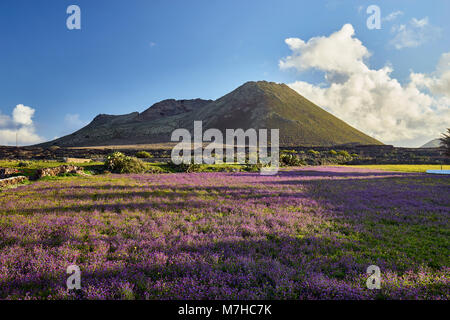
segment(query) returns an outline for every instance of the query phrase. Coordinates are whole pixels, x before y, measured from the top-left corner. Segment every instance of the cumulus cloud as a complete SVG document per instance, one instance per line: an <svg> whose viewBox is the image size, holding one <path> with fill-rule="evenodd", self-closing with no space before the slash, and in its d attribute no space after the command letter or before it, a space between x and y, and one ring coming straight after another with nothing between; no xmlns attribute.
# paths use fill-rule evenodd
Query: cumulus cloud
<svg viewBox="0 0 450 320"><path fill-rule="evenodd" d="M435 73L431 75L412 73L410 81L403 85L391 76L392 66L387 65L380 69L371 69L364 60L370 55L367 49L359 40L354 37L354 28L347 23L338 31L327 37L314 37L306 42L297 38L290 38L285 41L292 51L291 55L281 60L279 64L281 69L295 68L300 71L315 69L324 72L326 85L315 85L300 80L289 85L304 96L356 128L386 143L414 146L418 140L423 141L430 140L440 135L450 123L450 101L448 88L450 53L443 55Z"/></svg>
<svg viewBox="0 0 450 320"><path fill-rule="evenodd" d="M389 43L399 50L405 48L417 47L439 36L440 32L440 29L430 24L427 16L426 18L420 19L412 18L408 24L396 25L392 27L391 32L395 34L394 38Z"/></svg>
<svg viewBox="0 0 450 320"><path fill-rule="evenodd" d="M346 23L341 30L332 34L328 37L315 37L306 42L298 38L289 38L285 40L286 43L293 52L293 54L280 61L278 66L282 69L295 68L300 71L306 70L310 68L316 68L321 70L325 70L329 73L342 74L362 72L368 69L363 60L370 56L369 52L358 39L353 38L354 33L354 29L352 25ZM343 48L345 48L345 54L340 54Z"/></svg>
<svg viewBox="0 0 450 320"><path fill-rule="evenodd" d="M29 126L33 124L32 118L35 112L35 110L27 106L22 105L24 104L18 104L13 111L13 121L17 124L22 125Z"/></svg>
<svg viewBox="0 0 450 320"><path fill-rule="evenodd" d="M40 142L44 140L37 134L36 135L34 124L32 118L35 112L33 108L19 104L14 109L12 113L12 117L0 114L0 145L15 145L17 141L21 145L26 145Z"/></svg>
<svg viewBox="0 0 450 320"><path fill-rule="evenodd" d="M443 95L450 99L450 53L446 53L441 56L435 72L431 75L427 75L419 73L411 73L411 81L415 86L428 89L432 93L436 95Z"/></svg>

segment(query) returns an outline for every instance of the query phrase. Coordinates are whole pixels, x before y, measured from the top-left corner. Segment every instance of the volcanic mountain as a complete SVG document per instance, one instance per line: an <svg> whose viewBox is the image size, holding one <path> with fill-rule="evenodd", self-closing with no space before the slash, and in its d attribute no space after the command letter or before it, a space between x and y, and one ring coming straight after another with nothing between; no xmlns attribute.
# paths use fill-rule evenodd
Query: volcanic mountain
<svg viewBox="0 0 450 320"><path fill-rule="evenodd" d="M439 148L441 144L441 142L439 138L435 139L434 139L421 146L420 148Z"/></svg>
<svg viewBox="0 0 450 320"><path fill-rule="evenodd" d="M308 100L286 85L263 81L257 82L247 82L230 93L214 101L198 99L188 100L164 100L153 105L142 113L135 112L124 115L112 115L100 114L89 124L83 128L71 134L40 145L45 146L78 147L135 144L158 143L170 142L171 134L176 128L186 128L192 131L194 120L203 120L203 130L210 128L216 128L221 130L242 128L243 129L280 129L280 145L289 146L327 146L345 144L383 144L377 140L359 131L327 112Z"/></svg>

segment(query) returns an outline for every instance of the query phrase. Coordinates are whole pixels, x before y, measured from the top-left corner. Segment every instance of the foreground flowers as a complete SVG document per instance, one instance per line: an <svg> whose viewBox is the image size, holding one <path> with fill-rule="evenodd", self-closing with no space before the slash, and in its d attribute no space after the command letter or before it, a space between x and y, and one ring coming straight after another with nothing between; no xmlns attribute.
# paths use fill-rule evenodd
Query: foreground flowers
<svg viewBox="0 0 450 320"><path fill-rule="evenodd" d="M420 174L407 174L338 167L316 167L281 172L276 176L261 176L257 173L212 173L79 177L37 183L0 193L0 298L169 299L367 299L380 298L403 299L449 299L450 196L450 178ZM66 289L66 267L74 263L81 268L81 291L73 292ZM380 266L382 274L381 290L366 289L366 268L370 265Z"/></svg>

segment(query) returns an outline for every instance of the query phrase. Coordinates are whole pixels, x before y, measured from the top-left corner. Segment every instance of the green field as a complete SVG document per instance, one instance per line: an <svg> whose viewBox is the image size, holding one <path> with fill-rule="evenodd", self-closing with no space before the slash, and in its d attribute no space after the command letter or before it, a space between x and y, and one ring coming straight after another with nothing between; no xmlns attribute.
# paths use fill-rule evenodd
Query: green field
<svg viewBox="0 0 450 320"><path fill-rule="evenodd" d="M0 192L0 299L90 299L94 300L145 299L190 299L283 300L328 299L358 300L362 299L425 300L449 300L449 271L450 226L448 217L450 205L448 176L396 173L342 166L286 167L273 177L252 173L204 172L200 173L100 175L49 177ZM76 291L67 289L67 267L74 264L81 269L81 289ZM367 288L367 267L374 264L380 268L380 288L375 290Z"/></svg>
<svg viewBox="0 0 450 320"><path fill-rule="evenodd" d="M428 170L441 170L441 165L405 164L380 165L376 164L374 165L343 165L341 166L350 167L361 168L376 169L386 171L413 172L425 172ZM26 161L26 168L31 169L36 169L54 167L65 165L74 165L82 167L87 167L103 165L103 162L75 163L68 163L56 161L38 160L31 161ZM5 168L21 168L20 163L23 161L11 160L0 160L0 167ZM203 165L206 172L215 168L238 168L241 166L237 164L218 164L214 165ZM164 163L146 163L150 167L164 167ZM450 165L442 165L442 169L445 170L450 170Z"/></svg>
<svg viewBox="0 0 450 320"><path fill-rule="evenodd" d="M396 165L358 165L346 166L349 167L375 169L386 171L412 172L425 172L428 170L441 170L441 165L425 165L419 164L421 165L399 164L400 165L394 164ZM442 165L442 170L450 170L450 165Z"/></svg>
<svg viewBox="0 0 450 320"><path fill-rule="evenodd" d="M0 160L0 168L20 168L35 169L50 168L57 167L63 165L75 165L81 167L87 167L99 165L103 165L103 162L99 162L77 163L69 163L57 161L37 160L28 161L6 160Z"/></svg>
<svg viewBox="0 0 450 320"><path fill-rule="evenodd" d="M103 173L104 167L104 162L74 163L67 163L58 161L42 160L19 161L17 160L0 160L0 168L15 168L19 170L18 175L33 176L38 169L58 167L64 165L74 165L83 168L84 172L89 174L94 174ZM238 164L231 164L223 163L221 164L215 164L209 165L205 164L199 165L196 169L197 172L207 172L240 171L245 170L245 166ZM145 166L149 173L170 173L179 172L176 167L174 167L167 163L161 162L157 162L153 163L145 162Z"/></svg>

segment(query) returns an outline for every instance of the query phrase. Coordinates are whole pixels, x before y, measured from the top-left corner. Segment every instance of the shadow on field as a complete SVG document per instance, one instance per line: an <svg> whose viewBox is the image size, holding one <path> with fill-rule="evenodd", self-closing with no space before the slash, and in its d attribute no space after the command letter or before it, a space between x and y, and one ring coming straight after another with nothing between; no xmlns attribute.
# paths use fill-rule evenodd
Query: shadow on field
<svg viewBox="0 0 450 320"><path fill-rule="evenodd" d="M120 260L106 258L107 268L103 269L98 264L94 269L88 260L84 262L72 261L81 268L81 280L83 289L91 287L104 296L94 297L106 299L123 299L127 297L123 286L126 282L130 284L135 299L233 299L228 293L233 292L235 299L283 299L308 298L312 299L341 298L353 299L369 293L367 289L356 290L342 281L358 283L356 279L360 274L364 274L367 266L356 262L349 256L341 261L334 262L326 257L339 253L344 256L342 240L331 240L310 236L302 239L272 234L268 234L265 239L247 239L188 244L181 242L177 245L154 248L148 247L139 247ZM6 298L12 292L23 296L28 292L31 296L38 295L44 298L57 290L66 291L66 270L53 270L51 274L44 272L33 272L32 266L29 271L19 270L15 279L8 279L0 282L0 298ZM82 290L76 293L67 294L67 298L87 298L87 290ZM314 257L320 251L322 258ZM134 242L129 249L134 247Z"/></svg>
<svg viewBox="0 0 450 320"><path fill-rule="evenodd" d="M58 291L69 299L164 299L372 299L379 296L380 292L367 289L365 283L367 266L375 263L385 272L401 274L407 270L414 270L418 266L385 264L383 260L368 256L363 260L353 258L356 242L349 245L348 240L309 236L301 238L289 237L284 235L266 234L264 239L250 237L242 239L190 244L180 242L176 245L159 247L135 247L136 243L124 243L130 250L119 260L106 256L103 265L94 257L95 263L88 260L70 262L80 266L82 290L69 293L66 289L66 269L34 272L31 265L28 271L19 270L14 279L6 278L0 282L0 298L7 298L10 294L49 297ZM429 297L445 295L445 279L429 284L411 283L406 287L400 287L389 292L383 291L387 298L407 298L407 294L413 294L412 298L422 296Z"/></svg>
<svg viewBox="0 0 450 320"><path fill-rule="evenodd" d="M117 214L121 214L125 211L140 210L162 209L163 208L167 209L167 205L165 203L148 201L144 203L138 202L135 203L129 202L121 204L120 203L114 204L100 204L78 205L77 204L70 206L58 206L42 208L32 208L8 210L2 211L7 214L24 214L22 215L35 214L58 213L64 212L68 213L75 212L93 212L97 211L102 212L112 212ZM194 208L201 208L208 207L208 203L197 201L189 201L189 207ZM174 208L178 207L179 208L186 207L186 201L171 201L170 206Z"/></svg>
<svg viewBox="0 0 450 320"><path fill-rule="evenodd" d="M56 212L81 212L106 211L120 213L126 210L174 209L207 208L216 205L216 201L210 197L229 198L235 201L251 201L269 206L272 199L279 201L286 200L286 205L295 205L295 200L301 201L316 200L322 203L331 203L354 202L356 194L364 203L375 198L382 200L395 192L396 196L402 198L412 197L410 192L414 187L414 182L423 182L424 177L436 183L442 182L443 186L435 186L436 191L431 200L437 196L441 201L440 193L450 193L450 185L446 184L448 177L426 176L424 174L408 173L378 172L342 172L302 170L280 171L277 176L262 176L257 173L225 173L231 177L240 177L226 186L213 186L214 180L207 181L210 185L197 185L191 186L160 183L152 184L151 182L128 186L111 184L79 186L65 185L58 187L58 194L51 194L52 199L66 199L67 206L40 207L9 210L2 211L8 214L18 213L23 214L42 214ZM46 186L42 188L36 185L31 188L37 192L43 192L47 189L55 190ZM239 185L241 177L253 177L246 185ZM309 177L322 177L326 179L303 179ZM361 193L367 193L366 199L361 199ZM76 201L90 201L93 203L76 203ZM101 201L114 201L116 203L101 203ZM273 184L274 188L268 188L264 186ZM408 184L402 184L403 179L407 180ZM296 186L294 190L285 186ZM207 180L208 174L202 173ZM390 201L384 200L388 206ZM200 196L200 201L194 198Z"/></svg>
<svg viewBox="0 0 450 320"><path fill-rule="evenodd" d="M3 237L7 229L0 230L0 249L17 245L43 248L42 255L36 265L16 259L14 279L6 277L0 283L0 298L5 298L14 293L22 297L27 293L48 297L56 287L64 290L67 277L64 270L47 271L44 256L55 254L57 248L68 242L75 246L83 259L75 262L81 267L83 288L97 288L101 298L119 299L129 297L123 288L124 282L132 284L132 293L136 299L227 299L232 291L235 299L352 299L373 297L373 293L358 285L369 264L375 264L385 271L402 272L427 265L438 270L446 265L445 249L450 209L450 177L386 172L345 172L302 170L287 171L282 171L275 177L249 173L230 173L230 184L217 186L209 174L195 174L211 179L194 185L176 185L163 181L147 181L145 176L135 185L115 185L109 182L104 185L58 186L58 193L44 193L54 188L31 185L29 189L45 200L60 200L61 206L54 206L58 201L49 201L51 207L17 208L0 212L13 214L84 213L97 211L117 214L123 224L113 225L115 234L104 233L100 236L73 237L63 228L43 233L37 241L27 242L16 236ZM224 228L223 220L217 218L214 222L223 235L207 230L191 234L189 230L159 235L161 241L152 238L145 224L136 226L138 233L116 226L126 226L126 211L140 210L150 213L153 209L191 213L202 212L206 215L223 210L232 214L238 212L241 218L233 228ZM275 208L266 216L261 216L265 229L252 228L254 214L266 206ZM322 223L298 229L290 228L292 222L304 223L307 214L320 216ZM439 291L430 284L422 285L414 283L414 292L430 292L429 297ZM87 291L83 291L67 298L87 298ZM329 224L338 215L346 221L341 224ZM286 208L288 217L279 217L276 213ZM176 225L173 230L179 231L186 221L182 215L180 226ZM242 228L241 221L249 221L250 228ZM291 214L289 206L296 206L300 210ZM147 222L156 218L150 215L142 218ZM32 253L27 253L26 259L33 260ZM308 209L324 209L317 213ZM100 203L109 199L113 203ZM240 177L251 177L247 181ZM193 183L187 179L183 183Z"/></svg>

